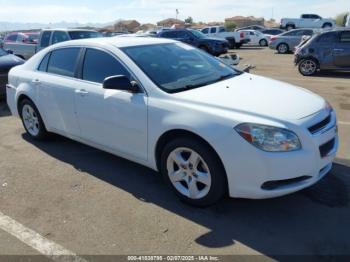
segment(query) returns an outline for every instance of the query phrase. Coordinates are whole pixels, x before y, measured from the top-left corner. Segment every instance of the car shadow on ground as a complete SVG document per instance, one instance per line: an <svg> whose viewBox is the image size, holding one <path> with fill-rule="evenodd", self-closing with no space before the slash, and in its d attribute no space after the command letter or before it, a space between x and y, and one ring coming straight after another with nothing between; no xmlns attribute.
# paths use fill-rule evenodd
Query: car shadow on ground
<svg viewBox="0 0 350 262"><path fill-rule="evenodd" d="M350 219L349 200L350 178L350 161L340 160L341 164L336 164L330 174L313 187L295 194L279 198L267 200L261 200L225 199L212 207L201 209L192 207L181 203L163 182L162 177L157 173L149 169L134 163L59 136L54 136L48 141L41 142L33 141L28 135L23 134L24 139L52 157L71 165L78 170L86 173L128 192L140 201L149 202L175 214L183 217L208 229L208 233L195 236L193 240L199 245L212 249L234 246L237 241L254 250L277 260L290 261L295 261L295 257L289 260L283 255L310 255L317 256L315 261L321 261L319 255L350 254Z"/></svg>
<svg viewBox="0 0 350 262"><path fill-rule="evenodd" d="M1 99L0 100L0 117L4 117L9 116L11 115L10 111L6 103L7 102Z"/></svg>
<svg viewBox="0 0 350 262"><path fill-rule="evenodd" d="M321 77L337 78L342 79L350 79L350 71L322 71L310 77L320 78Z"/></svg>

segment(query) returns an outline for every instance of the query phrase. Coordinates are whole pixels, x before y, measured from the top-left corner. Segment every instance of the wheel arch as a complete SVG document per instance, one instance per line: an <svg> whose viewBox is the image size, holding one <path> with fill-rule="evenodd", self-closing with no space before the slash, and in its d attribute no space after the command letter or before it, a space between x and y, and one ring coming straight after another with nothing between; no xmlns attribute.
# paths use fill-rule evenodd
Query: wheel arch
<svg viewBox="0 0 350 262"><path fill-rule="evenodd" d="M154 151L154 155L156 162L157 169L160 170L160 161L162 152L167 143L176 138L183 137L196 139L202 142L212 150L212 151L216 156L225 172L226 178L227 180L227 173L224 165L219 155L212 145L205 139L201 136L190 131L183 129L173 129L167 131L160 136L156 144Z"/></svg>

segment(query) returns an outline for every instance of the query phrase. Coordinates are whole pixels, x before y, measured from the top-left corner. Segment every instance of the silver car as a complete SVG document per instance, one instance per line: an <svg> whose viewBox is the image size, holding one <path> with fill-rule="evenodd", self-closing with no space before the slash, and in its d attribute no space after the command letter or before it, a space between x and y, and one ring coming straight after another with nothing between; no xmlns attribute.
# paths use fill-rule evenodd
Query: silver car
<svg viewBox="0 0 350 262"><path fill-rule="evenodd" d="M285 54L294 51L295 47L299 45L305 35L309 37L313 35L316 31L317 30L311 29L296 29L281 34L276 36L272 36L270 39L269 45L270 49L276 50L281 54Z"/></svg>

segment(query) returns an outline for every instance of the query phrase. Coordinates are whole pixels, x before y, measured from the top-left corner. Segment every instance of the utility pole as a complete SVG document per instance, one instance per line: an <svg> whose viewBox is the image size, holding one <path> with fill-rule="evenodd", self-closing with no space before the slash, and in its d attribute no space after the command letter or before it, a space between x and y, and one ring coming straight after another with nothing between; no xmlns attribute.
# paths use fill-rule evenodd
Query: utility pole
<svg viewBox="0 0 350 262"><path fill-rule="evenodd" d="M176 11L176 21L178 18L179 10L177 8Z"/></svg>

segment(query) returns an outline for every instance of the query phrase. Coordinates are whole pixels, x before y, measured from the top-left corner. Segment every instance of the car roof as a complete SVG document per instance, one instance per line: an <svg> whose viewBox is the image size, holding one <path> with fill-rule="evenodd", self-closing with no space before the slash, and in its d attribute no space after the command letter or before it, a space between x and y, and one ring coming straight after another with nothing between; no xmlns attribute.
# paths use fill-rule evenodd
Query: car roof
<svg viewBox="0 0 350 262"><path fill-rule="evenodd" d="M65 47L81 45L82 46L103 46L108 45L113 46L119 48L137 46L150 45L163 44L174 43L178 42L170 39L151 37L138 37L132 36L126 37L122 37L114 36L116 37L104 38L90 38L77 40L73 40L59 43L53 46L56 47Z"/></svg>

